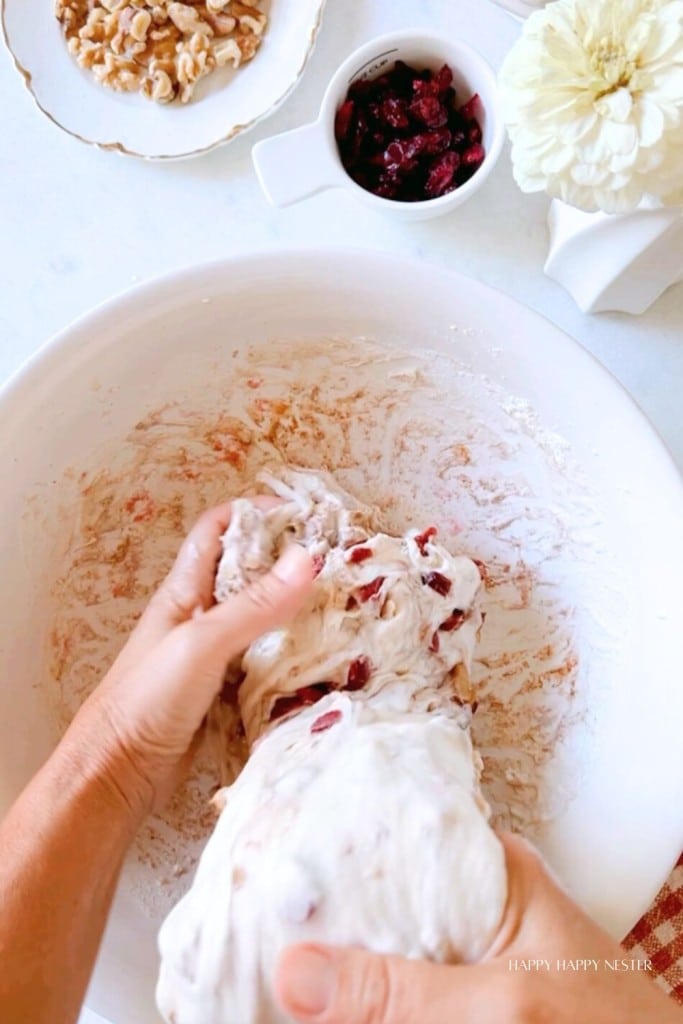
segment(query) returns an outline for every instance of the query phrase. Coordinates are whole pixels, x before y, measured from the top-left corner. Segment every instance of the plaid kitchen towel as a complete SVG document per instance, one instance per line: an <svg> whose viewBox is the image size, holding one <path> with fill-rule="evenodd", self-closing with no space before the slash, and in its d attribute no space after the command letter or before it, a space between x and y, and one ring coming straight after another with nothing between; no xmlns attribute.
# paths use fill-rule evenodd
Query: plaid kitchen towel
<svg viewBox="0 0 683 1024"><path fill-rule="evenodd" d="M683 1006L683 853L673 872L650 909L635 926L623 942L624 947L632 957L650 961L653 975L660 986Z"/></svg>

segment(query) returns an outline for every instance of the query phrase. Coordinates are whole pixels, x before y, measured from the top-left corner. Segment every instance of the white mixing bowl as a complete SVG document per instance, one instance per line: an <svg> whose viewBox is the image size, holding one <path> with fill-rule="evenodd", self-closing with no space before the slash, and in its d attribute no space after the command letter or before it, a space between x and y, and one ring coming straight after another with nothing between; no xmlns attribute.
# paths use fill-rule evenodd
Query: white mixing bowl
<svg viewBox="0 0 683 1024"><path fill-rule="evenodd" d="M93 629L70 640L65 615L84 564L83 527L100 522L109 539L128 532L144 548L147 528L164 532L157 505L176 494L176 534L205 501L229 494L265 435L291 459L331 466L362 497L381 501L391 522L438 523L445 541L480 555L493 567L489 617L475 676L484 689L477 727L487 760L487 787L500 818L531 828L554 867L582 903L617 936L624 934L649 903L681 849L683 689L680 685L680 582L683 577L683 493L677 473L656 435L622 390L578 345L533 313L481 285L419 263L372 253L313 251L259 255L188 270L133 290L79 321L48 345L5 388L0 397L0 448L3 476L0 624L0 810L4 810L52 747L57 717L92 680L82 677L120 638L97 637L97 628L113 630L126 585L145 588L159 578L176 537L127 584L103 571L110 594L84 594L82 613ZM162 885L168 851L155 863L134 865L120 889L88 1003L117 1024L154 1022L155 934L162 906L140 895ZM372 342L388 349L380 360Z"/></svg>

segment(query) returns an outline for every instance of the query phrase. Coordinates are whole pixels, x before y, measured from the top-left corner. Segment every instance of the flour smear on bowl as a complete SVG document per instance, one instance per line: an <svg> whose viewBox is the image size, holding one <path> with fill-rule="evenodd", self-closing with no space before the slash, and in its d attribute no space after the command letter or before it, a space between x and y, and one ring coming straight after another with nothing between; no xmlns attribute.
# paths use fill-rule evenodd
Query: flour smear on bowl
<svg viewBox="0 0 683 1024"><path fill-rule="evenodd" d="M247 489L260 468L286 464L327 470L358 499L378 507L384 531L402 533L409 527L438 526L440 541L452 551L482 560L487 567L485 623L472 674L480 698L472 733L485 762L483 784L497 823L533 834L534 827L558 814L572 795L565 779L579 780L577 772L560 768L571 753L572 731L585 714L586 696L577 689L580 623L577 579L588 576L596 559L596 500L585 485L566 442L541 428L531 408L464 365L425 350L412 357L359 338L282 343L231 352L206 388L148 413L118 445L99 450L93 467L72 467L68 484L76 501L61 510L68 546L55 587L50 657L52 697L61 729L105 673L151 593L167 571L184 534L202 511ZM165 812L144 825L125 869L124 879L149 915L163 914L181 894L215 819L208 800L220 781L209 749L202 751L193 774Z"/></svg>

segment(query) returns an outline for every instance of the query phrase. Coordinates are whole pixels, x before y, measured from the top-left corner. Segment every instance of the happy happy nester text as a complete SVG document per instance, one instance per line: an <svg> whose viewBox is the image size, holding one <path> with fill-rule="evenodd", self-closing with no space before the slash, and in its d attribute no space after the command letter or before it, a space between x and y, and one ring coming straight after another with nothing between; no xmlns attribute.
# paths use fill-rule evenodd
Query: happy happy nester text
<svg viewBox="0 0 683 1024"><path fill-rule="evenodd" d="M596 972L602 969L614 972L635 971L649 971L653 968L650 960L630 959L601 960L591 959L558 959L554 960L542 959L508 959L509 971L522 972L548 972L553 971Z"/></svg>

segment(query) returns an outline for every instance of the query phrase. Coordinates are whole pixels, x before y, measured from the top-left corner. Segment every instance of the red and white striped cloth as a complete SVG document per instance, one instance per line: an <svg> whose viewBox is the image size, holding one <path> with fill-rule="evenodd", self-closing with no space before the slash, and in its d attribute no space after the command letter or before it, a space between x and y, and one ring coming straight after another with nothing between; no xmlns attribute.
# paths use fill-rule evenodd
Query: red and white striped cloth
<svg viewBox="0 0 683 1024"><path fill-rule="evenodd" d="M656 981L674 1000L683 1005L683 853L678 863L650 909L635 926L623 942L624 947L634 958L650 960L652 967L652 974Z"/></svg>

